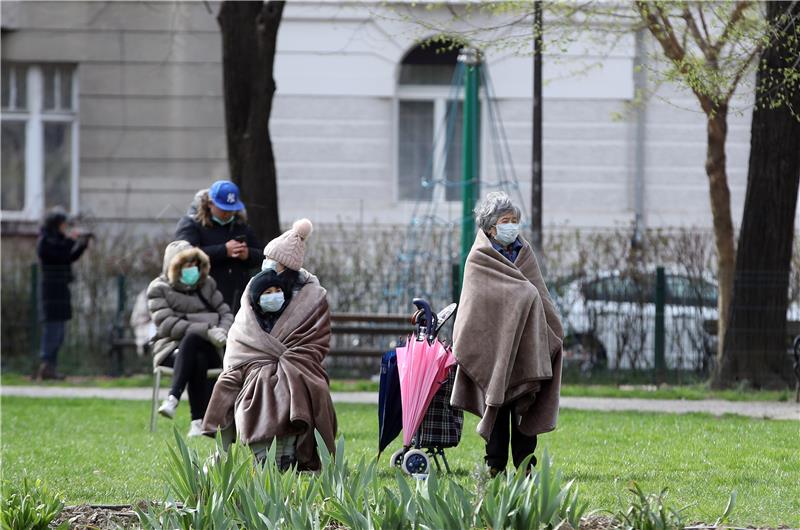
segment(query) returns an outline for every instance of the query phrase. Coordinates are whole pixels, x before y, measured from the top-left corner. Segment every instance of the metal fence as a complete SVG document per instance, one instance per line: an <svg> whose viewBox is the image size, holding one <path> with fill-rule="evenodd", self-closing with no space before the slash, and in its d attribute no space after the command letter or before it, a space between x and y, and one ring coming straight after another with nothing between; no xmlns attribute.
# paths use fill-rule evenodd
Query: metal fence
<svg viewBox="0 0 800 530"><path fill-rule="evenodd" d="M628 233L588 234L573 233L549 236L541 261L552 297L560 309L566 332L565 362L583 371L646 371L658 368L666 371L705 374L712 368L717 344L714 327L717 316L712 242L708 234L688 231L667 235L655 232L644 245L650 250L632 255ZM71 284L74 313L60 357L60 368L68 374L108 374L114 368L109 353L113 325L127 325L135 298L159 272L165 240L138 241L107 237L76 265L75 281ZM306 265L328 290L332 312L411 314L412 285L406 302L398 299L392 287L398 275L393 249L399 248L404 233L392 230L370 233L320 229L315 235L306 257ZM4 242L2 284L2 369L29 373L36 366L39 326L36 310L36 267L30 241L15 249ZM377 373L379 359L359 358L333 360L331 367L344 376ZM401 336L352 336L339 336L335 347L368 347L388 350ZM796 245L790 284L788 321L800 321L800 245ZM420 291L431 290L434 284L451 285L453 269L446 267L420 273ZM129 353L125 360L127 370L146 370L150 359L140 359ZM659 292L656 269L658 262L666 265ZM450 296L431 300L436 310L452 300Z"/></svg>

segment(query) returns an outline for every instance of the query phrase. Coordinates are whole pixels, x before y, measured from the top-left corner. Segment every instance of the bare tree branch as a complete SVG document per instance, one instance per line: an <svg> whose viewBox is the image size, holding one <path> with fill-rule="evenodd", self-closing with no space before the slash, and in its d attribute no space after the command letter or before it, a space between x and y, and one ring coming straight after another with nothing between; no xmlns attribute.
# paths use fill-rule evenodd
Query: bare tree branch
<svg viewBox="0 0 800 530"><path fill-rule="evenodd" d="M761 44L757 44L754 48L747 59L743 61L735 73L728 91L725 93L724 98L726 102L730 100L743 76L756 58L760 55L763 48Z"/></svg>
<svg viewBox="0 0 800 530"><path fill-rule="evenodd" d="M681 16L685 20L687 27L695 42L709 62L716 62L716 56L713 49L708 41L703 37L691 12L687 3L684 9Z"/></svg>
<svg viewBox="0 0 800 530"><path fill-rule="evenodd" d="M704 32L706 41L710 42L711 39L710 34L705 18L703 10L702 4L697 5L697 9L699 16Z"/></svg>
<svg viewBox="0 0 800 530"><path fill-rule="evenodd" d="M743 17L747 8L751 6L753 2L747 1L739 1L736 5L727 23L724 28L720 37L712 46L717 57L723 46L727 43L731 33L739 22Z"/></svg>

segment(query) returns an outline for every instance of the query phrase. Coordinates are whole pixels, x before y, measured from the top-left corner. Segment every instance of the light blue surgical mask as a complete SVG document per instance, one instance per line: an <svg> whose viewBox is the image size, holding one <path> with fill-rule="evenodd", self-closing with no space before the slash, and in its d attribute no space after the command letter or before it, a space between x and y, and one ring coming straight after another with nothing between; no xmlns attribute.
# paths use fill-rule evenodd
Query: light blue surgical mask
<svg viewBox="0 0 800 530"><path fill-rule="evenodd" d="M520 223L503 223L496 225L496 234L495 239L500 243L506 246L510 245L518 238L520 231Z"/></svg>
<svg viewBox="0 0 800 530"><path fill-rule="evenodd" d="M200 277L200 273L197 266L190 266L182 269L181 274L181 282L188 286L194 286L198 281Z"/></svg>
<svg viewBox="0 0 800 530"><path fill-rule="evenodd" d="M262 263L262 271L271 270L277 272L277 267L278 263L275 259L265 258Z"/></svg>
<svg viewBox="0 0 800 530"><path fill-rule="evenodd" d="M235 220L236 216L234 215L230 217L226 220L224 220L216 216L212 215L212 220L218 224L223 226L227 225L231 223Z"/></svg>
<svg viewBox="0 0 800 530"><path fill-rule="evenodd" d="M261 309L265 312L273 313L279 311L283 307L285 300L282 292L274 292L276 293L263 294L260 296L259 303Z"/></svg>

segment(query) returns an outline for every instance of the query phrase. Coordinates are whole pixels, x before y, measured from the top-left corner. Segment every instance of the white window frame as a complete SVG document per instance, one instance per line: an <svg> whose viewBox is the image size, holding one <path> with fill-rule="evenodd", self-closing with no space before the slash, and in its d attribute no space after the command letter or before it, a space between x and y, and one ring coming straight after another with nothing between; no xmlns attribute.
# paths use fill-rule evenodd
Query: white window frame
<svg viewBox="0 0 800 530"><path fill-rule="evenodd" d="M74 215L79 213L79 165L80 161L79 146L79 95L78 69L77 65L73 66L72 75L72 109L67 111L57 110L44 110L44 96L43 65L37 64L13 63L26 68L27 106L26 110L2 110L2 120L25 121L25 191L24 206L22 210L1 210L2 220L17 221L36 221L42 218L45 209L44 186L44 124L57 122L64 123L71 123L71 136L70 213ZM60 106L60 94L56 91L54 97Z"/></svg>
<svg viewBox="0 0 800 530"><path fill-rule="evenodd" d="M393 111L394 125L393 129L394 143L393 184L395 201L402 204L411 204L416 203L418 199L404 199L400 197L399 180L399 164L400 152L399 129L399 109L401 101L426 101L434 103L433 121L433 137L435 142L445 122L448 102L451 98L451 87L443 85L398 85L394 102ZM488 121L487 106L481 93L481 112L480 147L482 155L479 162L481 176L489 168L486 164L488 143L488 133L486 125ZM444 177L445 165L445 142L442 141L435 145L436 151L433 155L433 178L440 183ZM446 200L446 187L438 183L433 190L431 201L424 202L446 205L460 203L460 200ZM458 100L463 102L463 89L457 95Z"/></svg>

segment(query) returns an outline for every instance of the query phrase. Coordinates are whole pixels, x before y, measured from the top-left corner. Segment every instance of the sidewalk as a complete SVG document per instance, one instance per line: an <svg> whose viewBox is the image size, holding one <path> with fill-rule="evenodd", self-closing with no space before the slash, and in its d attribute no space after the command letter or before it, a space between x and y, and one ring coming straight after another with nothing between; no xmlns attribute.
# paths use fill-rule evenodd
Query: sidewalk
<svg viewBox="0 0 800 530"><path fill-rule="evenodd" d="M614 398L562 397L560 403L562 409L592 410L599 411L631 411L673 413L706 413L718 416L729 414L758 418L800 421L800 404L792 402L741 402L718 400L669 400ZM16 396L40 398L90 398L132 400L150 400L152 395L151 388L102 388L80 387L16 386L5 386L0 389L1 396ZM378 397L376 392L333 392L332 396L334 403L377 404ZM160 399L166 398L168 389L162 387Z"/></svg>

